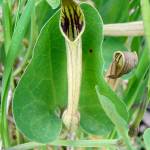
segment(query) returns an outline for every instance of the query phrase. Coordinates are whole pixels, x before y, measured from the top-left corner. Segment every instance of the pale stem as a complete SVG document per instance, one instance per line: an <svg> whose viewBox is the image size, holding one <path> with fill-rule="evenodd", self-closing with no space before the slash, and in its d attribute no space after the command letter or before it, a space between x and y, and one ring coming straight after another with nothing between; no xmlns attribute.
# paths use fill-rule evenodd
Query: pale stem
<svg viewBox="0 0 150 150"><path fill-rule="evenodd" d="M144 34L144 28L143 21L137 21L135 22L120 23L114 24L105 24L104 27L104 35L107 36L143 36Z"/></svg>
<svg viewBox="0 0 150 150"><path fill-rule="evenodd" d="M117 87L118 87L119 79L120 78L112 79L107 76L111 73L110 72L111 66L110 66L106 73L105 78L105 79L108 84L112 89L114 91L116 91Z"/></svg>

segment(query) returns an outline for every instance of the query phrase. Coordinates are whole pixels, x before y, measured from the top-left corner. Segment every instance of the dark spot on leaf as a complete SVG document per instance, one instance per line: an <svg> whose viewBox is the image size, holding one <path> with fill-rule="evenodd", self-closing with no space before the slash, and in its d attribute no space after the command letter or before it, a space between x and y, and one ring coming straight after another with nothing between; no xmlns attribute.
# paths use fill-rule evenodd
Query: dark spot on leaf
<svg viewBox="0 0 150 150"><path fill-rule="evenodd" d="M15 141L16 138L16 135L13 134L12 137Z"/></svg>
<svg viewBox="0 0 150 150"><path fill-rule="evenodd" d="M94 51L91 49L89 49L89 52L92 53Z"/></svg>

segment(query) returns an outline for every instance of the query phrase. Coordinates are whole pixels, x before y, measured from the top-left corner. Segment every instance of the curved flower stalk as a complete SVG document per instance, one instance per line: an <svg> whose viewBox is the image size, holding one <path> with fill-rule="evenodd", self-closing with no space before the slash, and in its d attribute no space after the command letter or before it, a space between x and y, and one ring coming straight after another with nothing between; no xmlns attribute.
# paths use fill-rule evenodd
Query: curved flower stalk
<svg viewBox="0 0 150 150"><path fill-rule="evenodd" d="M84 31L85 25L84 16L82 11L80 7L77 3L72 0L62 0L61 14L60 23L60 27L63 37L64 35L66 45L67 57L67 64L68 84L68 105L63 115L63 121L65 125L69 130L73 131L77 129L80 119L80 114L78 111L78 106L80 94L80 89L82 73L82 40L81 36Z"/></svg>

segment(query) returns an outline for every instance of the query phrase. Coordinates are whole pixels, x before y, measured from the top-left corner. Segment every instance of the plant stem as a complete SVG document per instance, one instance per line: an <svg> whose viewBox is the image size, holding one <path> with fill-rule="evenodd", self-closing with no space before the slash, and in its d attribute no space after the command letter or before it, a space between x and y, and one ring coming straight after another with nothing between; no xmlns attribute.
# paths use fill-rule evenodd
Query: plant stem
<svg viewBox="0 0 150 150"><path fill-rule="evenodd" d="M3 8L2 6L3 10L3 19L4 33L4 37L5 41L4 39L5 51L6 55L7 55L10 43L11 43L11 33L12 35L11 26L11 18L10 20L11 16L11 11L9 5L8 0L3 0Z"/></svg>
<svg viewBox="0 0 150 150"><path fill-rule="evenodd" d="M38 28L36 22L36 18L35 5L34 5L33 9L32 13L33 12L31 16L31 35L30 39L31 37L30 41L30 45L25 55L24 59L22 63L19 67L19 68L16 69L13 74L14 78L16 76L23 71L27 64L30 57L31 57L34 45L38 36Z"/></svg>
<svg viewBox="0 0 150 150"><path fill-rule="evenodd" d="M18 20L19 20L19 15L21 7L21 0L18 1L18 6L17 13L15 21L15 25L14 30L16 28Z"/></svg>
<svg viewBox="0 0 150 150"><path fill-rule="evenodd" d="M149 56L150 54L150 12L149 14L150 10L150 4L149 0L141 0L141 5L143 17L144 25L145 34L148 46L149 50Z"/></svg>
<svg viewBox="0 0 150 150"><path fill-rule="evenodd" d="M136 116L133 121L133 122L130 127L129 132L129 134L132 138L132 136L136 136L137 132L137 128L138 128L141 121L143 117L148 105L150 100L149 101L148 92L148 88L146 85L144 92L144 94L141 100L142 100L141 104L138 109L137 112ZM150 67L150 65L145 75L145 81L143 83L144 85L148 83L149 76L150 70L149 72Z"/></svg>
<svg viewBox="0 0 150 150"><path fill-rule="evenodd" d="M146 97L143 102L139 108L135 119L131 125L129 130L129 134L131 137L136 136L137 132L137 128L138 128L141 121L143 117L147 107L149 103L149 99L150 98Z"/></svg>
<svg viewBox="0 0 150 150"><path fill-rule="evenodd" d="M10 21L11 15L11 11L9 5L8 0L3 0L3 20L4 32L4 36L5 54L7 55L11 41L11 19ZM3 99L1 100L5 99L4 103L3 100L1 106L2 111L2 115L1 119L2 123L1 127L2 141L4 146L7 147L8 147L10 142L9 141L8 122L7 124L7 97L9 89L9 85L8 84L6 90L6 91L4 95L3 94ZM10 80L10 76L9 75L8 80ZM7 83L9 84L9 82Z"/></svg>
<svg viewBox="0 0 150 150"><path fill-rule="evenodd" d="M37 6L44 0L38 0L35 4L35 6Z"/></svg>
<svg viewBox="0 0 150 150"><path fill-rule="evenodd" d="M49 143L49 145L56 146L62 146L69 147L67 146L76 147L114 147L112 146L116 147L123 146L121 141L117 139L113 139L115 140L79 140L75 141L69 140L57 140L51 143ZM36 147L40 147L44 145L44 144L37 143L31 142L30 143L22 144L15 146L11 148L7 148L6 150L27 150L32 149Z"/></svg>
<svg viewBox="0 0 150 150"><path fill-rule="evenodd" d="M9 141L9 133L8 129L7 114L7 97L9 90L9 86L8 84L7 87L6 86L5 92L3 96L1 108L2 110L1 123L2 121L1 128L2 142L4 147L6 148L9 147L10 142ZM11 77L10 76L12 75L10 75L8 81L8 83L9 84L11 83L9 82Z"/></svg>

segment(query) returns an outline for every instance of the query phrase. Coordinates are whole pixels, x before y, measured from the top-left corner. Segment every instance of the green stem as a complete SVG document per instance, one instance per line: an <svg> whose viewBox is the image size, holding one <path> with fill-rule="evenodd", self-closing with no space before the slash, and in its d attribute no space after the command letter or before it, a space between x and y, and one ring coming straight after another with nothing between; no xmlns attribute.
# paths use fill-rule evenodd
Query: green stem
<svg viewBox="0 0 150 150"><path fill-rule="evenodd" d="M150 47L148 50L147 46L144 50L138 66L134 76L133 77L130 81L127 89L126 94L124 97L124 101L126 101L128 110L130 110L135 101L136 101L138 93L140 92L142 86L143 78L144 80L144 75L147 71L148 66L149 68L150 60ZM148 29L145 33L147 38L148 44L149 42L149 48L150 46L150 37L148 36L150 33L149 28ZM146 19L147 21L147 18Z"/></svg>
<svg viewBox="0 0 150 150"><path fill-rule="evenodd" d="M141 6L143 17L144 27L146 39L147 41L148 49L146 48L143 53L143 55L140 62L135 75L130 84L128 87L129 87L127 91L127 94L124 99L125 100L127 101L128 109L130 109L134 102L135 102L137 93L140 92L140 86L138 86L138 88L134 87L136 86L133 86L138 84L139 85L141 85L139 83L142 82L144 75L143 77L143 75L147 69L148 65L149 67L150 61L150 12L149 14L150 10L150 5L149 0L141 0Z"/></svg>
<svg viewBox="0 0 150 150"><path fill-rule="evenodd" d="M135 74L130 81L124 97L124 101L126 102L128 110L130 110L132 106L135 102L137 98L139 92L140 92L142 85L145 73L147 72L147 68L149 67L150 61L148 53L148 49L146 47L143 52L142 56L135 72Z"/></svg>
<svg viewBox="0 0 150 150"><path fill-rule="evenodd" d="M1 125L2 142L4 147L6 148L9 147L10 144L9 137L8 125L7 118L7 97L9 90L9 85L7 85L6 90L5 88L5 92L3 96L1 109L2 109ZM9 75L8 84L9 84L11 83L9 82L11 77Z"/></svg>
<svg viewBox="0 0 150 150"><path fill-rule="evenodd" d="M35 4L35 6L37 6L44 0L38 0Z"/></svg>
<svg viewBox="0 0 150 150"><path fill-rule="evenodd" d="M137 132L137 128L138 128L141 121L143 117L147 107L149 103L148 92L148 88L146 88L147 93L146 91L145 96L147 97L144 97L144 100L139 108L138 108L136 117L135 118L133 122L130 127L129 132L129 134L131 137L136 136Z"/></svg>
<svg viewBox="0 0 150 150"><path fill-rule="evenodd" d="M15 21L15 28L16 28L18 20L19 20L19 15L21 7L21 0L19 0L18 5L17 13Z"/></svg>
<svg viewBox="0 0 150 150"><path fill-rule="evenodd" d="M145 34L147 42L149 49L149 56L150 54L150 12L149 14L150 10L150 4L149 0L141 0L141 6L143 17L144 24Z"/></svg>
<svg viewBox="0 0 150 150"><path fill-rule="evenodd" d="M116 135L117 131L116 133L116 128L114 128L108 137L110 139L114 139Z"/></svg>
<svg viewBox="0 0 150 150"><path fill-rule="evenodd" d="M36 22L36 9L34 4L33 11L33 12L31 16L31 35L30 39L31 37L30 41L30 45L25 55L24 59L22 63L19 67L20 68L18 68L15 70L13 75L14 77L21 73L24 69L28 63L29 58L31 57L34 45L38 36L38 28Z"/></svg>
<svg viewBox="0 0 150 150"><path fill-rule="evenodd" d="M21 65L14 71L13 76L14 77L20 74L24 69L28 62L29 57L31 56L32 51L33 50L29 48L26 53L23 61Z"/></svg>
<svg viewBox="0 0 150 150"><path fill-rule="evenodd" d="M117 147L122 145L122 144L120 140L116 139L114 140L79 140L75 141L69 140L57 140L49 144L49 145L56 146L75 147L114 147L112 146ZM11 148L5 149L8 150L21 150L21 149L25 150L32 149L36 147L40 147L44 145L44 144L37 143L31 142L30 143L22 144L19 145Z"/></svg>
<svg viewBox="0 0 150 150"><path fill-rule="evenodd" d="M10 20L11 16L11 11L9 5L8 0L3 0L3 8L2 6L3 10L3 21L4 33L4 37L5 41L4 39L5 51L6 55L7 55L10 43L11 43L11 33L12 35L11 26L11 18Z"/></svg>
<svg viewBox="0 0 150 150"><path fill-rule="evenodd" d="M9 2L11 2L7 0L3 0L3 22L4 32L4 36L5 54L7 55L11 41L12 32L11 27L11 11L9 6ZM1 119L2 123L1 128L2 140L4 147L8 147L10 142L9 141L8 122L7 124L7 97L9 89L9 85L7 85L6 91L5 94L4 94L2 99L4 99L6 100L2 102L2 117ZM10 80L10 75L9 78L8 80ZM7 83L9 84L9 82Z"/></svg>

